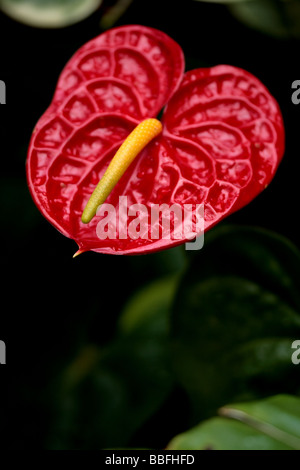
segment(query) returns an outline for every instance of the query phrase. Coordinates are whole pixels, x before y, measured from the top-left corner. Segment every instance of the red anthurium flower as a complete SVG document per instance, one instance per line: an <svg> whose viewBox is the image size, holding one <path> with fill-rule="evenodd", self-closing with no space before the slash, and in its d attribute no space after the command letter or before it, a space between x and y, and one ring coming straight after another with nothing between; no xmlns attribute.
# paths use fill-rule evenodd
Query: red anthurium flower
<svg viewBox="0 0 300 470"><path fill-rule="evenodd" d="M97 229L99 222L105 218L105 214L97 215L88 223L83 223L81 217L88 200L118 149L127 137L143 120L155 117L166 104L162 119L162 131L137 156L106 199L118 212L120 196L127 197L127 205L142 204L148 208L155 204L203 204L206 230L231 213L248 203L267 186L273 177L284 152L284 129L279 105L259 80L246 71L226 65L194 70L184 73L184 59L180 46L159 30L133 25L113 29L99 36L82 47L70 60L61 74L52 103L36 125L30 144L27 162L27 177L33 199L43 214L60 232L76 241L81 251L91 250L102 253L121 254L134 254L151 252L177 245L185 240L145 237L133 238L100 238ZM133 220L129 217L126 224Z"/></svg>

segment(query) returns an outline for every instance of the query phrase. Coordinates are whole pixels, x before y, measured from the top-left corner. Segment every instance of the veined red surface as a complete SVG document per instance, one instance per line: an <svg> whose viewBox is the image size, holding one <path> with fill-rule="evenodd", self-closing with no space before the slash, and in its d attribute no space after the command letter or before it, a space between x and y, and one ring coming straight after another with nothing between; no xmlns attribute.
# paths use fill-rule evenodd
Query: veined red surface
<svg viewBox="0 0 300 470"><path fill-rule="evenodd" d="M205 230L209 229L226 216L247 204L268 185L275 173L284 151L284 126L278 104L259 80L244 70L225 65L190 71L184 74L184 59L180 46L161 31L137 25L116 28L104 33L80 48L68 63L60 76L52 103L37 124L30 143L26 168L29 187L35 203L43 214L61 233L75 240L82 251L92 250L97 252L115 254L131 254L146 253L174 246L185 241L173 239L112 239L100 240L97 235L97 226L102 216L96 216L87 226L80 221L84 207L115 153L130 132L144 119L156 116L167 103L162 119L163 132L144 149L131 165L107 199L118 210L119 196L127 196L128 205L143 204L150 209L153 204L205 204Z"/></svg>

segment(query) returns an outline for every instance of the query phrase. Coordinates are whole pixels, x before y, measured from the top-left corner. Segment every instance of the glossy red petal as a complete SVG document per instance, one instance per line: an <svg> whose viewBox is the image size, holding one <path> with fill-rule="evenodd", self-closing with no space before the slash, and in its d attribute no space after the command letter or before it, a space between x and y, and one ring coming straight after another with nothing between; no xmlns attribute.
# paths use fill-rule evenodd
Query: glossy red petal
<svg viewBox="0 0 300 470"><path fill-rule="evenodd" d="M180 84L184 70L184 56L179 45L164 33L158 30L138 25L127 25L112 29L91 40L79 49L66 65L59 79L55 93L49 112L56 112L66 100L75 93L77 97L80 90L87 91L89 96L100 112L117 112L137 118L156 116Z"/></svg>
<svg viewBox="0 0 300 470"><path fill-rule="evenodd" d="M45 217L62 233L82 244L80 238L89 239L90 226L78 227L82 209L114 153L131 131L142 119L156 115L179 86L184 71L184 60L182 51L179 45L161 31L137 25L131 25L113 29L92 40L79 49L67 64L59 79L52 103L36 125L30 144L26 168L29 187L35 202ZM124 178L125 182L130 174L130 170Z"/></svg>
<svg viewBox="0 0 300 470"><path fill-rule="evenodd" d="M215 170L215 179L209 183L209 188L204 202L207 213L205 220L206 229L210 228L218 221L247 204L265 188L273 178L284 152L284 141L285 137L283 120L278 104L266 88L256 77L241 69L225 65L210 68L193 70L185 74L181 85L166 107L163 118L168 134L180 142L192 142L207 155Z"/></svg>
<svg viewBox="0 0 300 470"><path fill-rule="evenodd" d="M284 152L284 129L280 110L275 100L257 78L243 70L228 66L194 70L185 74L182 82L183 59L180 47L163 33L152 29L138 26L125 26L105 33L82 47L69 62L60 77L52 104L37 124L30 145L27 163L28 182L35 202L48 220L65 235L75 240L81 251L92 250L103 253L124 254L146 253L174 246L185 240L172 237L175 233L174 218L170 222L170 239L152 236L151 229L161 230L161 220L153 227L146 224L140 227L143 237L122 237L120 230L135 229L133 213L120 227L104 213L98 214L87 226L81 222L81 215L86 203L117 149L136 125L145 117L154 116L171 96L163 117L164 133L148 145L132 164L105 202L112 206L118 222L121 211L119 196L126 197L127 205L135 207L137 216L142 204L150 216L153 205L167 205L204 204L206 229L249 202L271 181ZM102 237L104 221L115 234L115 238Z"/></svg>
<svg viewBox="0 0 300 470"><path fill-rule="evenodd" d="M93 174L88 175L78 186L78 190L72 204L72 211L79 216L73 218L72 235L82 251L92 250L100 253L119 254L132 254L147 253L178 245L183 242L184 238L178 239L174 238L174 221L171 213L170 233L164 232L166 238L162 238L162 219L158 219L157 228L153 227L151 216L151 209L156 206L160 211L175 204L182 208L185 203L196 205L201 204L205 199L209 186L215 179L215 170L207 154L190 142L183 143L167 136L161 135L147 146L132 164L107 199L106 203L112 205L115 209L111 219L107 219L107 212L99 214L86 226L81 222L80 217L91 191L102 175L105 168L100 167L96 163ZM126 206L134 208L143 205L144 211L130 214L126 208L127 216L120 216L122 208L122 201L119 196L126 198ZM138 233L145 235L135 239L130 234L130 228L138 214L142 222L141 227L138 227ZM105 231L100 232L104 223L108 223L112 231L107 238L101 239ZM107 157L107 163L113 157L113 153ZM152 234L158 230L158 240ZM123 232L128 235L122 239ZM119 220L121 220L121 229L119 229ZM110 238L114 232L116 238Z"/></svg>

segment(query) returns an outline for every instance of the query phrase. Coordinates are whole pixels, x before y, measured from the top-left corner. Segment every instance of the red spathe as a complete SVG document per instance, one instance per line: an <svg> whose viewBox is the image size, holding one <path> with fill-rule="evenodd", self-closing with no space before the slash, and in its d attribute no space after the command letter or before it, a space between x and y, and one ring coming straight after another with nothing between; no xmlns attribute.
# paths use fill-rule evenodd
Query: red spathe
<svg viewBox="0 0 300 470"><path fill-rule="evenodd" d="M137 25L129 25L108 31L83 46L70 60L61 74L52 103L36 125L30 144L27 162L28 183L35 203L46 218L63 234L75 240L82 251L90 250L113 254L136 254L156 251L185 242L174 239L99 239L97 233L98 215L87 226L80 221L84 207L115 153L130 132L145 118L156 117L160 110L167 104L162 117L163 132L141 152L111 193L106 202L114 205L117 211L120 196L126 196L128 205L139 203L149 208L154 204L205 204L205 230L209 229L226 216L247 204L269 184L275 173L284 151L284 125L278 104L258 79L246 71L226 65L190 71L184 74L184 59L180 46L161 31Z"/></svg>

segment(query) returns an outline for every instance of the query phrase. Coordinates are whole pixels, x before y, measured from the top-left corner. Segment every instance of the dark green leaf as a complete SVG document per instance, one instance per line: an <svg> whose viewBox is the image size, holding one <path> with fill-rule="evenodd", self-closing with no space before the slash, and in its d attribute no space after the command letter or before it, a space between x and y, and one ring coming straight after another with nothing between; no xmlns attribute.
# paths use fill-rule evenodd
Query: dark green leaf
<svg viewBox="0 0 300 470"><path fill-rule="evenodd" d="M154 282L148 285L139 291L133 296L125 307L119 320L119 327L120 333L125 334L130 332L139 328L142 330L154 329L167 333L169 320L168 314L171 303L175 294L176 287L179 279L178 275L174 275Z"/></svg>
<svg viewBox="0 0 300 470"><path fill-rule="evenodd" d="M288 241L271 233L257 229L232 227L219 229L207 236L204 248L193 260L181 283L174 303L172 319L173 354L174 369L181 383L188 393L194 405L194 415L197 420L214 414L217 408L229 401L250 399L277 393L300 393L299 372L291 360L291 343L300 336L299 294L300 266L300 254Z"/></svg>
<svg viewBox="0 0 300 470"><path fill-rule="evenodd" d="M80 21L92 14L101 4L103 0L0 0L0 6L5 13L14 19L20 22L31 26L45 28L57 28L70 25Z"/></svg>
<svg viewBox="0 0 300 470"><path fill-rule="evenodd" d="M100 351L96 348L86 347L81 350L78 356L63 374L62 383L56 393L58 406L51 447L67 449L94 449L124 447L128 445L132 436L162 405L172 390L173 380L170 371L168 345L168 320L169 310L178 277L171 277L156 282L138 292L129 302L120 318L119 338L104 351Z"/></svg>
<svg viewBox="0 0 300 470"><path fill-rule="evenodd" d="M299 0L250 0L246 1L230 4L230 11L237 19L248 26L270 35L278 37L300 37L300 4Z"/></svg>
<svg viewBox="0 0 300 470"><path fill-rule="evenodd" d="M281 395L258 401L241 404L226 406L219 411L224 417L211 419L174 438L168 445L168 449L175 450L201 450L205 449L228 450L287 450L300 449L300 399L292 396L285 395Z"/></svg>
<svg viewBox="0 0 300 470"><path fill-rule="evenodd" d="M224 407L220 410L220 414L227 417L238 420L253 428L294 449L300 450L300 399L294 396L282 395L278 395L264 400L246 403L231 405Z"/></svg>

